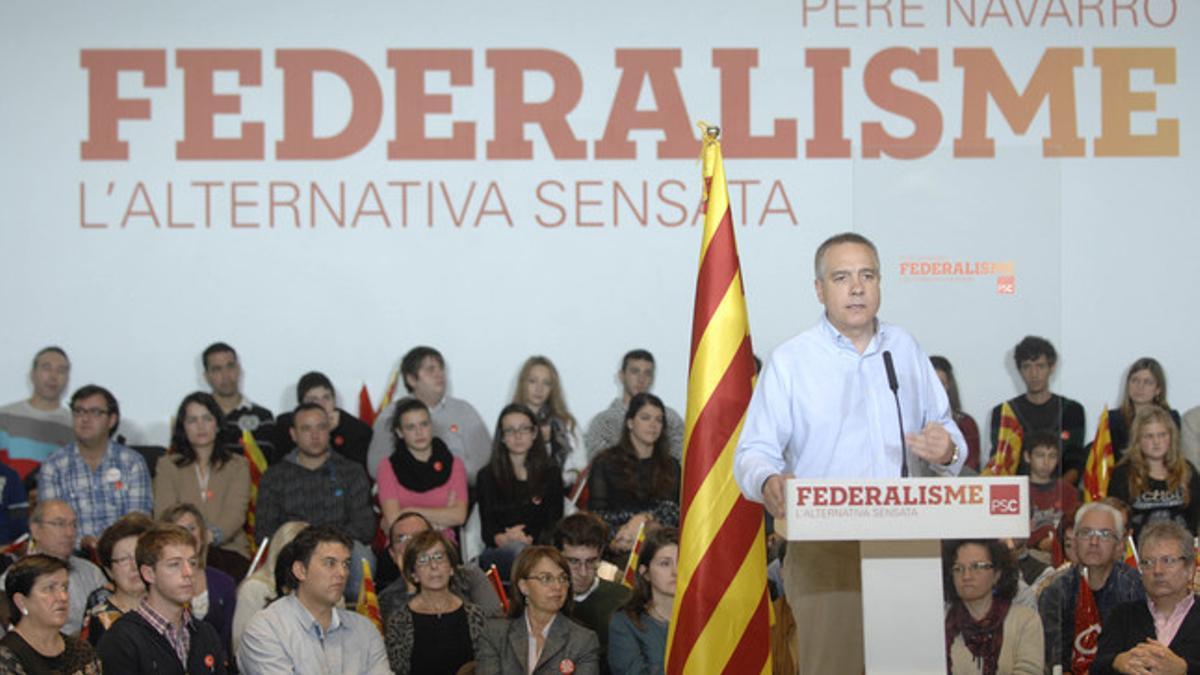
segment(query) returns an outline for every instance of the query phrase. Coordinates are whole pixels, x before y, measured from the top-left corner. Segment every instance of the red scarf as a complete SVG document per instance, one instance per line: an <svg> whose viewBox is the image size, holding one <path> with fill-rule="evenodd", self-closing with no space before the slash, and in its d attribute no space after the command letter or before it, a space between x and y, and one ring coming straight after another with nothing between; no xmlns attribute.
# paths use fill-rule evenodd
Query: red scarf
<svg viewBox="0 0 1200 675"><path fill-rule="evenodd" d="M961 600L956 600L946 616L945 627L947 662L948 673L953 671L950 653L951 646L958 634L962 634L966 646L973 657L981 663L984 675L996 675L997 671L998 657L1003 643L1003 624L1010 607L1010 600L997 597L993 599L992 605L988 613L980 621L975 621Z"/></svg>

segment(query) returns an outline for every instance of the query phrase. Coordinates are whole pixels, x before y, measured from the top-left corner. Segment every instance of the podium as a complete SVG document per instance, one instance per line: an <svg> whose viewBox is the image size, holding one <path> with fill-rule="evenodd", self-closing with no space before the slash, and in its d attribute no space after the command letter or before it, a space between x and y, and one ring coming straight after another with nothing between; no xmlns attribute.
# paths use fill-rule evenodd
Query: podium
<svg viewBox="0 0 1200 675"><path fill-rule="evenodd" d="M786 486L787 510L786 534L790 541L860 541L866 673L910 673L924 675L946 671L942 582L941 540L977 538L1025 538L1029 536L1029 497L1027 476L1013 477L853 479L789 479Z"/></svg>

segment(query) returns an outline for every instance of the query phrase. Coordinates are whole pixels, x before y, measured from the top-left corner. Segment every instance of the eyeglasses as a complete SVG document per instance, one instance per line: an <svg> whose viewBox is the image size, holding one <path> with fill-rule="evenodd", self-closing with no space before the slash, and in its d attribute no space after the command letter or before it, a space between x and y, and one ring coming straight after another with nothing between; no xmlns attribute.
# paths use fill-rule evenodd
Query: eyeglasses
<svg viewBox="0 0 1200 675"><path fill-rule="evenodd" d="M111 563L113 567L122 566L128 565L134 563L136 559L134 555L129 555L121 557L112 559Z"/></svg>
<svg viewBox="0 0 1200 675"><path fill-rule="evenodd" d="M518 427L503 428L502 433L504 437L512 437L533 435L535 429L533 426L526 425Z"/></svg>
<svg viewBox="0 0 1200 675"><path fill-rule="evenodd" d="M77 528L77 520L54 519L56 520L44 520L36 521L43 525L49 526L58 529L68 529L73 530Z"/></svg>
<svg viewBox="0 0 1200 675"><path fill-rule="evenodd" d="M954 576L962 576L968 571L975 573L980 573L992 570L995 566L993 563L985 561L977 561L966 565L956 564L951 567L951 571Z"/></svg>
<svg viewBox="0 0 1200 675"><path fill-rule="evenodd" d="M443 552L439 551L434 553L422 554L416 558L416 567L426 567L434 564L435 563L440 564L444 562L448 562L447 555Z"/></svg>
<svg viewBox="0 0 1200 675"><path fill-rule="evenodd" d="M71 409L75 416L87 418L98 418L110 415L109 410L101 408L89 408L75 407Z"/></svg>
<svg viewBox="0 0 1200 675"><path fill-rule="evenodd" d="M1102 541L1115 541L1119 538L1114 531L1109 529L1104 529L1082 528L1075 532L1076 539L1098 539Z"/></svg>
<svg viewBox="0 0 1200 675"><path fill-rule="evenodd" d="M1138 566L1143 571L1152 571L1160 563L1167 569L1175 569L1188 559L1186 556L1163 556L1156 558L1145 558L1141 559Z"/></svg>
<svg viewBox="0 0 1200 675"><path fill-rule="evenodd" d="M601 560L597 557L586 558L586 559L566 557L569 567L573 569L598 569Z"/></svg>
<svg viewBox="0 0 1200 675"><path fill-rule="evenodd" d="M569 584L570 580L569 575L563 574L556 575L548 573L542 573L529 576L528 579L538 581L541 585L548 586L558 585L563 586Z"/></svg>

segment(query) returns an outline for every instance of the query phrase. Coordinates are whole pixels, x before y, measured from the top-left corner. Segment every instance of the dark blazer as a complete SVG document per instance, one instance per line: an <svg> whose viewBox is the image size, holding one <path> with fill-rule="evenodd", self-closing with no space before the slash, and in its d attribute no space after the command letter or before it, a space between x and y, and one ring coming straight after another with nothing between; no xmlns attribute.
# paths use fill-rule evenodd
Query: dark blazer
<svg viewBox="0 0 1200 675"><path fill-rule="evenodd" d="M1116 673L1112 666L1116 656L1155 636L1156 632L1153 618L1145 600L1120 603L1113 608L1105 619L1099 640L1096 657L1089 672L1096 674ZM1187 662L1189 674L1200 673L1200 598L1197 598L1168 647Z"/></svg>
<svg viewBox="0 0 1200 675"><path fill-rule="evenodd" d="M214 628L206 622L193 619L186 625L191 638L186 669L165 637L160 634L134 610L121 616L103 635L97 647L105 672L126 675L223 675L227 672L220 638Z"/></svg>
<svg viewBox="0 0 1200 675"><path fill-rule="evenodd" d="M572 672L576 675L597 675L599 671L599 640L594 632L576 623L560 613L551 625L540 659L534 671L534 675L558 675L562 673ZM514 673L524 674L528 672L528 632L524 615L509 619L490 619L477 648L477 675L496 675Z"/></svg>

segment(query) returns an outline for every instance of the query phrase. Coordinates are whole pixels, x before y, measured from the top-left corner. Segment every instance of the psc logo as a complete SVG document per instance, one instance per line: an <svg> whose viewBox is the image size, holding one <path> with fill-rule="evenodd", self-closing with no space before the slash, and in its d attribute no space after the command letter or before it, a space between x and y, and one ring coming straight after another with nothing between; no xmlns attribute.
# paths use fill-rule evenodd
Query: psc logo
<svg viewBox="0 0 1200 675"><path fill-rule="evenodd" d="M989 514L1011 515L1020 513L1020 493L1018 485L994 485L989 487Z"/></svg>

